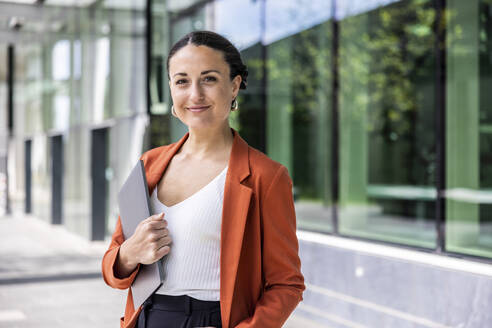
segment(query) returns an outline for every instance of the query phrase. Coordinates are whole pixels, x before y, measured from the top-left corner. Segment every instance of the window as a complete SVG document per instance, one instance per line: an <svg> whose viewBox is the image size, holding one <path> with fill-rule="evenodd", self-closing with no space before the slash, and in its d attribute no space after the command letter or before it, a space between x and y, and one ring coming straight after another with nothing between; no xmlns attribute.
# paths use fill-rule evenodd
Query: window
<svg viewBox="0 0 492 328"><path fill-rule="evenodd" d="M339 23L340 28L340 88L339 129L340 133L339 154L340 201L339 226L342 234L430 248L434 248L436 243L435 212L436 191L435 184L436 153L435 112L435 62L433 25L435 17L432 1L400 1L382 7L378 7L350 16L343 17ZM351 1L354 9L366 1Z"/></svg>
<svg viewBox="0 0 492 328"><path fill-rule="evenodd" d="M476 0L464 2L453 0L447 2L449 14L446 39L447 38L446 128L446 249L449 251L480 256L492 257L492 98L491 94L492 60L492 7L490 2Z"/></svg>

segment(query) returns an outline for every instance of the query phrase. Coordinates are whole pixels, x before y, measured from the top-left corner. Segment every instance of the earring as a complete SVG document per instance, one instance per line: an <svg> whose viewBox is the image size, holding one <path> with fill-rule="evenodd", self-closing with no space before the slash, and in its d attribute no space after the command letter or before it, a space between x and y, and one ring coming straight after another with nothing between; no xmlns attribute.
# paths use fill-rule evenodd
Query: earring
<svg viewBox="0 0 492 328"><path fill-rule="evenodd" d="M174 108L174 105L172 105L171 110L173 116L177 116Z"/></svg>
<svg viewBox="0 0 492 328"><path fill-rule="evenodd" d="M238 104L237 99L234 99L232 103L231 110L234 111L238 109Z"/></svg>

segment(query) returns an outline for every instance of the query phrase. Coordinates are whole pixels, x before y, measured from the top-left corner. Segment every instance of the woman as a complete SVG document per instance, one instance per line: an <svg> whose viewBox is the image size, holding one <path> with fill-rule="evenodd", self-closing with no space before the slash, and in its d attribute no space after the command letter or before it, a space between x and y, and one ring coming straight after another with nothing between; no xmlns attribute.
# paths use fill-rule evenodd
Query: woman
<svg viewBox="0 0 492 328"><path fill-rule="evenodd" d="M135 312L130 288L128 294L125 315L121 322L121 327L280 327L302 299L304 281L300 268L291 182L286 168L249 146L229 125L228 119L231 111L237 110L236 98L240 89L246 89L247 71L238 51L228 40L213 32L198 31L187 34L171 48L167 62L169 81L173 103L172 114L188 127L189 132L176 143L150 150L141 157L144 162L154 215L141 222L131 238L124 240L119 219L110 246L103 259L103 275L107 284L116 288L125 289L130 287L141 264L150 264L162 259L166 276L164 284Z"/></svg>

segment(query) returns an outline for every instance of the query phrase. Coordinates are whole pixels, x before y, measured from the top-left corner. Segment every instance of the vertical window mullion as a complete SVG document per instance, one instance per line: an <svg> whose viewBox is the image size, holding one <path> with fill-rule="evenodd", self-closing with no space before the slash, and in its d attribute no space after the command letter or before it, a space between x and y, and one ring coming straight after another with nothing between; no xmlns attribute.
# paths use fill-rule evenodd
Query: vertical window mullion
<svg viewBox="0 0 492 328"><path fill-rule="evenodd" d="M332 168L331 172L332 176L332 219L333 233L338 235L339 231L338 212L339 188L339 121L338 117L339 109L339 99L338 95L339 91L339 26L336 14L337 0L332 0L332 48L331 46L332 56L331 64L332 78L331 103L332 113L331 126L332 136L331 140Z"/></svg>
<svg viewBox="0 0 492 328"><path fill-rule="evenodd" d="M437 193L436 202L436 231L437 235L436 250L439 253L445 251L445 204L446 172L445 149L446 131L446 40L445 36L446 32L445 19L445 0L435 0L436 17L434 30L435 34L436 68L436 79L435 81L436 89L436 176L435 180Z"/></svg>
<svg viewBox="0 0 492 328"><path fill-rule="evenodd" d="M261 69L262 69L261 90L261 111L259 123L260 139L260 145L259 149L265 153L268 151L267 146L267 137L266 133L267 125L267 111L268 101L267 96L268 78L267 74L268 74L267 62L268 58L267 47L265 39L266 35L266 0L262 0L260 8L260 16L261 34L260 38L261 46L261 60L262 64Z"/></svg>
<svg viewBox="0 0 492 328"><path fill-rule="evenodd" d="M146 101L147 113L150 117L151 113L151 95L150 90L151 80L150 82L151 76L152 50L152 40L153 36L152 29L152 8L153 0L146 0L146 9L145 13L146 17L146 73Z"/></svg>

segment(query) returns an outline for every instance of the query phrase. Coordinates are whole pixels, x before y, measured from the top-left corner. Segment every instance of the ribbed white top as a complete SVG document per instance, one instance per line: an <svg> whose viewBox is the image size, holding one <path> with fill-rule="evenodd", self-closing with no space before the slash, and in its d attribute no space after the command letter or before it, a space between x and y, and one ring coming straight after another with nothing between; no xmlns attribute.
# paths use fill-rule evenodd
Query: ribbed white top
<svg viewBox="0 0 492 328"><path fill-rule="evenodd" d="M219 301L220 297L220 239L224 188L227 166L223 171L204 187L188 198L170 207L165 206L157 197L157 187L153 192L151 198L151 209L153 214L164 212L172 242L170 253L162 259L165 276L163 284L155 293L169 295L187 295L201 300L214 301Z"/></svg>

